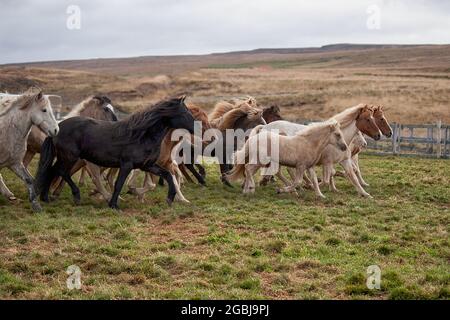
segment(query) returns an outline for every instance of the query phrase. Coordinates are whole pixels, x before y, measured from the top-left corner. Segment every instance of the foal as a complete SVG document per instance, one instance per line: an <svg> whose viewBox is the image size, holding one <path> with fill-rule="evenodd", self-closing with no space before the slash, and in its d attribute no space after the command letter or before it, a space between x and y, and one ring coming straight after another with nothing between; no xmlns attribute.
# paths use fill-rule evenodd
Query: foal
<svg viewBox="0 0 450 320"><path fill-rule="evenodd" d="M264 167L263 163L269 163L276 160L280 166L287 166L296 169L295 174L295 178L292 184L282 189L281 192L295 192L295 188L300 184L303 178L304 171L307 169L313 181L316 192L323 197L318 186L317 177L314 168L322 153L326 146L338 147L341 151L346 151L347 147L338 123L334 120L326 122L314 124L293 136L284 136L268 131L263 131L251 136L247 141L242 149L235 153L235 160L244 160L248 161L249 157L256 159L256 163L236 164L227 176L228 180L236 180L245 176L245 181L243 191L245 193L253 193L255 190L255 184L253 176L259 168ZM278 144L279 155L274 155L271 148L273 141ZM259 153L261 147L267 153ZM278 177L284 178L278 169ZM250 150L258 155L249 155Z"/></svg>
<svg viewBox="0 0 450 320"><path fill-rule="evenodd" d="M68 183L71 188L75 203L80 203L80 191L71 178L70 171L74 164L80 159L89 161L99 166L106 167L120 168L115 184L113 194L109 202L109 206L114 209L118 209L117 201L121 190L130 172L134 169L140 169L163 177L167 182L169 186L167 201L169 205L173 202L176 192L172 174L157 164L162 141L168 129L184 129L194 135L194 119L184 103L185 97L163 101L133 114L124 120L116 122L101 121L82 117L76 117L65 120L60 123L60 134L54 138L47 138L43 145L38 171L36 178L42 201L49 201L48 195L51 182L55 177L60 176ZM52 165L55 156L58 160Z"/></svg>

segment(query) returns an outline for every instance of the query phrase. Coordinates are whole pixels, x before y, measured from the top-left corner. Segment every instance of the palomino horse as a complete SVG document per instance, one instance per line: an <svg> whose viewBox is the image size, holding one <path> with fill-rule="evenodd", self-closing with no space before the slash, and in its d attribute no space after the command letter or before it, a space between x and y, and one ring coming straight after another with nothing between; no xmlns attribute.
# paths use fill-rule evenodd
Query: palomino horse
<svg viewBox="0 0 450 320"><path fill-rule="evenodd" d="M265 125L266 123L262 116L263 112L262 110L249 104L249 101L242 102L237 106L232 106L224 104L218 104L214 109L209 119L212 126L220 131L219 139L218 139L212 143L222 144L222 154L217 156L214 151L211 156L221 157L219 159L221 175L221 179L224 184L231 187L225 175L232 167L231 163L233 154L232 153L245 143L245 137L235 135L231 141L227 138L226 129L240 130L246 133L246 135L256 126L261 125Z"/></svg>
<svg viewBox="0 0 450 320"><path fill-rule="evenodd" d="M118 209L117 201L121 190L128 176L133 169L140 169L163 177L167 182L169 186L167 201L169 206L173 201L177 191L171 174L167 170L156 164L159 156L162 141L168 129L184 129L194 135L194 119L184 103L185 97L163 101L134 113L126 119L115 122L110 122L81 117L74 117L60 122L60 134L53 138L47 138L43 144L36 181L42 201L49 201L49 187L55 177L60 176L68 183L71 188L75 203L80 203L80 191L71 178L70 171L80 158L103 167L120 168L115 184L113 194L109 202L109 208ZM52 165L55 156L57 161Z"/></svg>
<svg viewBox="0 0 450 320"><path fill-rule="evenodd" d="M235 153L235 162L237 162L234 167L226 177L230 180L236 180L245 176L245 181L243 191L245 193L253 193L255 190L255 184L253 176L259 168L266 166L272 161L276 161L280 165L295 168L295 177L292 185L281 175L279 169L277 176L287 185L279 192L296 192L296 188L303 179L303 174L307 169L313 181L314 188L319 196L324 197L320 191L314 168L324 149L328 146L335 147L344 152L348 149L337 121L332 120L324 123L318 123L311 125L306 129L292 136L279 135L273 132L267 131L263 131L251 136L247 141L242 149ZM278 143L278 155L273 155L274 150L271 147L273 143ZM249 158L254 160L248 164ZM249 152L254 152L254 154L249 154Z"/></svg>
<svg viewBox="0 0 450 320"><path fill-rule="evenodd" d="M58 134L59 130L58 124L54 116L52 108L49 99L42 94L42 90L36 87L32 87L21 95L0 95L0 135L0 168L7 167L13 171L18 177L24 181L27 186L31 204L34 211L40 211L41 207L37 199L35 191L33 178L23 164L23 158L26 152L26 142L31 129L32 125L36 125L44 132L50 136L54 136ZM6 186L2 183L2 191L7 193L13 194L9 190L5 190Z"/></svg>
<svg viewBox="0 0 450 320"><path fill-rule="evenodd" d="M349 108L331 118L337 120L343 133L345 141L349 145L359 131L367 135L375 140L379 140L381 136L380 131L377 126L373 117L373 110L368 106L364 104L360 104L356 106ZM344 152L330 146L327 146L324 150L317 164L323 165L323 182L330 185L331 190L337 191L332 179L333 168L336 163L340 163L343 167L348 177L360 195L370 197L370 195L364 190L354 172L352 163L350 149ZM275 121L262 128L268 130L276 129L281 131L288 135L293 135L302 130L305 130L308 126L292 123L285 121ZM255 130L260 130L260 128L255 128Z"/></svg>

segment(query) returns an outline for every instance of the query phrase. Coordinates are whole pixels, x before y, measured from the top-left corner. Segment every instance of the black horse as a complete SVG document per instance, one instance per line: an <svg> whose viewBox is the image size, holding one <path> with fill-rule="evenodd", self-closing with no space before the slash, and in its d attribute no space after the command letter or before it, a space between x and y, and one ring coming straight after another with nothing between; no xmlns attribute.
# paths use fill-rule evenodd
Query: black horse
<svg viewBox="0 0 450 320"><path fill-rule="evenodd" d="M42 147L38 170L36 177L36 186L42 201L49 201L49 191L50 185L54 178L60 176L68 183L71 188L75 203L80 203L80 190L72 180L70 174L70 170L79 159L83 159L103 167L115 167L120 169L109 205L111 208L118 209L117 200L126 178L133 169L140 169L160 176L166 180L169 186L167 201L169 205L173 202L176 192L172 176L168 171L156 164L160 151L161 143L168 129L185 129L194 135L194 118L187 108L183 97L163 101L133 114L125 120L115 122L101 121L83 117L76 117L65 120L59 124L60 130L58 136L46 139ZM52 165L55 156L57 161Z"/></svg>

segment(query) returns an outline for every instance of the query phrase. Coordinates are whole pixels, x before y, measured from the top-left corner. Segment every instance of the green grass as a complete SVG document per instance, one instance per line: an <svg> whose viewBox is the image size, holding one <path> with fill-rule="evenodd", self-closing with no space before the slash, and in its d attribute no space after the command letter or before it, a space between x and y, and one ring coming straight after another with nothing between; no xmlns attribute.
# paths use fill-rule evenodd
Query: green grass
<svg viewBox="0 0 450 320"><path fill-rule="evenodd" d="M208 166L207 189L193 184L184 186L183 193L193 204L187 205L176 203L170 208L165 204L166 187L150 192L142 204L132 195L123 195L122 212L109 210L103 201L88 196L91 185L82 189L82 204L74 207L68 188L61 198L44 206L44 213L33 214L27 201L11 204L0 196L0 299L28 298L75 299L189 298L196 299L242 298L309 299L327 298L342 299L449 299L450 271L449 229L450 223L450 161L363 156L361 162L364 176L371 185L367 189L375 199L361 199L348 181L337 177L338 195L323 189L327 199L319 201L309 189L296 198L292 195L277 195L274 185L257 188L255 195L242 195L237 184L233 190L222 186L218 178L216 166ZM382 272L381 290L369 290L366 286L366 268L371 265L378 265ZM74 264L81 268L82 290L66 289L67 267ZM3 169L2 173L10 187L19 198L26 199L26 188L9 172Z"/></svg>

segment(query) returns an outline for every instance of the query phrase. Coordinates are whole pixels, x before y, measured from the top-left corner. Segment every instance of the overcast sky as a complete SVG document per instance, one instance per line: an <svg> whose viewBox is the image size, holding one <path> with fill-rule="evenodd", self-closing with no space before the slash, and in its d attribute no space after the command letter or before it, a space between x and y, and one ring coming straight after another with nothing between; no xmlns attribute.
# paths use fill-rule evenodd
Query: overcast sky
<svg viewBox="0 0 450 320"><path fill-rule="evenodd" d="M346 1L326 0L184 0L180 1L168 0L104 0L40 0L0 0L0 63L132 56L176 54L193 54L275 47L306 47L337 43L391 43L406 44L427 43L450 44L450 0L350 0ZM76 28L76 14L67 13L69 5L76 5L80 10L80 29ZM67 28L68 18L70 26L76 29Z"/></svg>

